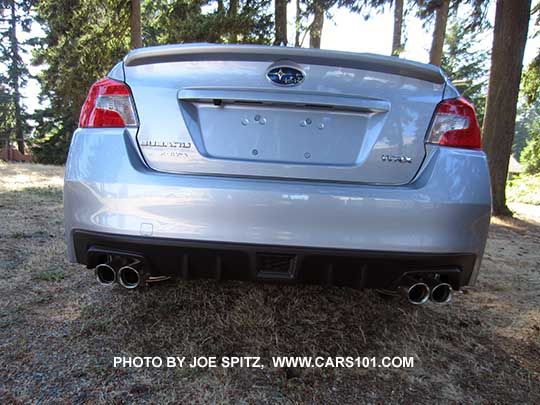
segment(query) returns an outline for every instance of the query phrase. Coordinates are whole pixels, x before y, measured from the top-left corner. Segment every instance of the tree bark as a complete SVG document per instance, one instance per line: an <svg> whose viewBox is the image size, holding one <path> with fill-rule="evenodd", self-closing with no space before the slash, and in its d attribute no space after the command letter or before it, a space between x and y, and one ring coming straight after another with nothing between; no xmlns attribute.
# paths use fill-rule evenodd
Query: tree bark
<svg viewBox="0 0 540 405"><path fill-rule="evenodd" d="M489 83L483 127L484 150L487 154L491 178L493 202L493 214L498 216L512 214L506 205L506 199L505 192L509 160L514 136L517 102L522 69L523 57L527 36L531 4L531 0L497 0Z"/></svg>
<svg viewBox="0 0 540 405"><path fill-rule="evenodd" d="M22 112L21 105L19 65L20 61L18 40L17 35L17 25L16 4L14 0L11 0L10 4L11 8L10 24L11 32L10 40L11 44L11 60L10 79L13 93L13 97L15 117L15 136L17 143L18 149L21 154L25 154L25 147L23 125Z"/></svg>
<svg viewBox="0 0 540 405"><path fill-rule="evenodd" d="M300 47L301 23L302 16L301 13L301 4L300 0L296 0L296 5L295 26L295 47Z"/></svg>
<svg viewBox="0 0 540 405"><path fill-rule="evenodd" d="M325 11L324 8L323 1L319 0L314 3L314 18L310 28L310 48L321 48L321 43L322 32L324 21L324 15Z"/></svg>
<svg viewBox="0 0 540 405"><path fill-rule="evenodd" d="M287 0L275 0L275 36L274 45L287 45Z"/></svg>
<svg viewBox="0 0 540 405"><path fill-rule="evenodd" d="M131 14L130 18L131 38L131 49L142 48L141 25L141 7L140 0L131 0Z"/></svg>
<svg viewBox="0 0 540 405"><path fill-rule="evenodd" d="M394 23L393 32L392 53L390 53L394 56L398 56L402 50L402 38L403 16L403 0L394 0Z"/></svg>
<svg viewBox="0 0 540 405"><path fill-rule="evenodd" d="M238 14L239 4L239 0L230 0L228 14L228 16L233 17L237 16ZM236 32L232 32L229 36L229 42L232 43L237 43L238 41L238 36ZM233 29L235 29L234 26Z"/></svg>
<svg viewBox="0 0 540 405"><path fill-rule="evenodd" d="M441 65L444 41L449 10L449 4L450 0L442 0L441 6L436 9L436 18L435 25L432 42L430 53L430 63L439 66Z"/></svg>

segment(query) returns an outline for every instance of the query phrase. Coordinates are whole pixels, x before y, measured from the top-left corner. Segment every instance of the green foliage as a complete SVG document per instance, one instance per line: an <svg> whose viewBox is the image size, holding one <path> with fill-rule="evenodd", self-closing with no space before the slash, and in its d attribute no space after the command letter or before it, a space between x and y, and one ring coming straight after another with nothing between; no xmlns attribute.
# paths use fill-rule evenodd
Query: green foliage
<svg viewBox="0 0 540 405"><path fill-rule="evenodd" d="M51 107L43 110L37 111L33 118L37 121L36 132L33 140L32 149L33 154L38 162L46 164L62 164L66 161L71 133L71 129L77 126L77 121L70 121L70 117L67 116L55 115ZM66 122L70 130L65 129Z"/></svg>
<svg viewBox="0 0 540 405"><path fill-rule="evenodd" d="M12 96L9 91L5 85L0 84L0 148L4 146L3 143L4 140L9 140L13 138L14 128L14 108L12 100ZM0 74L0 82L2 81L2 77Z"/></svg>
<svg viewBox="0 0 540 405"><path fill-rule="evenodd" d="M159 1L148 1L143 4L142 16L143 22L143 40L145 45L152 45L195 42L224 43L230 42L237 43L271 43L272 16L269 12L270 0L246 0L225 2L221 0L217 2L202 0L179 0L175 1L161 0Z"/></svg>
<svg viewBox="0 0 540 405"><path fill-rule="evenodd" d="M45 281L54 282L58 282L63 280L66 276L66 274L62 271L43 271L39 273L38 273L36 277L37 279Z"/></svg>
<svg viewBox="0 0 540 405"><path fill-rule="evenodd" d="M528 105L525 103L519 103L517 111L517 116L512 152L515 157L519 158L530 137L529 133L534 124L534 121L540 120L540 104L536 103L532 105Z"/></svg>
<svg viewBox="0 0 540 405"><path fill-rule="evenodd" d="M26 85L29 72L21 56L26 53L26 44L22 42L19 37L20 30L29 32L31 24L30 11L33 1L29 0L0 0L0 15L2 24L0 31L0 74L0 140L10 141L16 139L22 139L24 135L30 128L27 122L28 115L25 110L20 89Z"/></svg>
<svg viewBox="0 0 540 405"><path fill-rule="evenodd" d="M525 165L525 170L529 173L540 173L540 116L536 115L535 119L529 120L526 128L528 132L528 137L526 145L520 155L520 162ZM538 190L538 194L540 194L540 187Z"/></svg>
<svg viewBox="0 0 540 405"><path fill-rule="evenodd" d="M540 63L540 52L536 57L527 67L522 74L521 89L521 93L523 97L523 102L518 107L518 119L516 123L516 128L514 142L514 150L520 157L521 163L525 165L526 171L530 173L540 173ZM536 36L540 34L540 0L534 6L531 13L534 19L533 34Z"/></svg>
<svg viewBox="0 0 540 405"><path fill-rule="evenodd" d="M80 110L91 84L104 75L129 51L130 37L130 4L128 0L58 0L41 2L36 7L37 17L47 35L38 43L39 47L34 54L34 63L47 66L38 77L42 88L41 98L49 101L50 107L37 112L34 118L38 123L34 136L32 149L39 162L47 163L64 163L72 133L77 127ZM222 0L145 0L142 5L142 24L143 42L144 46L172 43L205 42L271 43L272 16L267 11L271 0L233 0L227 3Z"/></svg>
<svg viewBox="0 0 540 405"><path fill-rule="evenodd" d="M532 104L540 100L540 53L528 66L526 70L523 72L522 83L522 92L525 97L528 104Z"/></svg>
<svg viewBox="0 0 540 405"><path fill-rule="evenodd" d="M527 104L531 105L540 100L540 50L539 53L533 61L528 66L524 71L522 76L521 89L523 95L525 96ZM533 24L530 29L534 38L540 35L540 1L536 1L532 8L531 13Z"/></svg>
<svg viewBox="0 0 540 405"><path fill-rule="evenodd" d="M536 173L540 172L540 131L531 136L522 152L521 156L521 160L525 165L526 171L529 173ZM539 191L540 194L540 188Z"/></svg>
<svg viewBox="0 0 540 405"><path fill-rule="evenodd" d="M5 65L6 72L3 76L2 83L8 85L12 88L14 84L13 82L14 78L18 78L18 86L25 86L28 75L28 71L20 55L26 52L24 45L18 38L18 31L22 31L29 32L31 24L30 11L33 2L28 0L0 0L0 10L2 10L2 29L0 32L0 62ZM14 9L14 13L12 15L12 9Z"/></svg>
<svg viewBox="0 0 540 405"><path fill-rule="evenodd" d="M442 63L442 67L456 86L463 96L472 101L476 108L479 122L482 126L485 107L488 75L489 52L484 50L479 50L477 32L470 32L467 27L467 23L458 19L457 17L453 17L446 32L445 42Z"/></svg>
<svg viewBox="0 0 540 405"><path fill-rule="evenodd" d="M469 7L470 12L466 21L464 21L464 29L469 32L481 31L489 27L489 22L487 18L487 13L490 0L450 0L450 14L456 14L460 5L465 5ZM431 22L435 14L436 9L440 7L442 0L410 0L415 4L417 11L417 16L422 19L427 23Z"/></svg>
<svg viewBox="0 0 540 405"><path fill-rule="evenodd" d="M39 43L39 48L34 51L34 63L47 65L38 77L41 87L41 98L49 101L50 107L37 112L34 118L38 123L35 131L32 149L38 160L45 163L64 163L71 135L77 126L80 109L92 83L107 73L113 65L127 52L129 45L129 5L127 1L113 0L58 0L53 2L40 2L36 8L38 21L43 25L46 35Z"/></svg>
<svg viewBox="0 0 540 405"><path fill-rule="evenodd" d="M378 12L382 11L385 6L393 4L393 0L338 0L337 3L339 7L347 7L352 11L357 13L361 13L366 19L370 18L372 11ZM333 1L332 5L337 2Z"/></svg>
<svg viewBox="0 0 540 405"><path fill-rule="evenodd" d="M513 202L518 202L522 203L540 205L540 174L531 175L529 174L522 174L522 175L515 177L508 182L506 192L507 200Z"/></svg>

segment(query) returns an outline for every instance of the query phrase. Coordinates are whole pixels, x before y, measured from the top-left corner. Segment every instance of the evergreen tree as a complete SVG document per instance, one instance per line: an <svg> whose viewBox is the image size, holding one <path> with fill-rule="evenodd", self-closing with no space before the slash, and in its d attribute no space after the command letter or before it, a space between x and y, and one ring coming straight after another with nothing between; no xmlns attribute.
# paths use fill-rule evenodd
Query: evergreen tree
<svg viewBox="0 0 540 405"><path fill-rule="evenodd" d="M435 8L435 22L433 34L432 43L430 51L430 63L439 66L441 65L444 42L446 32L446 28L449 11L450 4L450 0L440 0Z"/></svg>
<svg viewBox="0 0 540 405"><path fill-rule="evenodd" d="M459 90L463 96L472 101L476 108L479 122L483 121L484 112L487 89L488 72L489 68L488 66L490 54L489 51L480 49L478 37L479 32L471 32L467 29L466 22L461 20L457 16L452 18L451 23L446 34L444 51L442 59L442 67Z"/></svg>
<svg viewBox="0 0 540 405"><path fill-rule="evenodd" d="M16 139L19 151L24 155L25 149L24 133L28 131L27 116L24 105L22 101L21 88L25 86L29 75L28 71L22 59L22 54L26 52L25 45L21 41L19 35L20 30L28 32L31 24L30 11L33 2L27 0L0 0L1 17L0 46L1 53L0 61L4 66L5 73L0 78L0 83L2 87L0 104L2 109L1 113L6 119L1 125L6 140Z"/></svg>
<svg viewBox="0 0 540 405"><path fill-rule="evenodd" d="M393 0L394 12L394 21L392 42L392 46L391 55L398 56L403 50L404 46L402 37L403 31L404 5L404 0Z"/></svg>
<svg viewBox="0 0 540 405"><path fill-rule="evenodd" d="M301 45L300 39L302 31L303 31L303 25L304 13L302 7L302 1L300 0L295 0L296 11L295 20L295 39L294 46L296 47L300 47Z"/></svg>
<svg viewBox="0 0 540 405"><path fill-rule="evenodd" d="M487 24L487 20L486 15L490 0L414 0L418 10L417 15L427 23L434 22L433 36L430 51L430 57L429 62L434 65L441 66L443 55L444 43L446 35L447 23L448 18L451 13L456 13L460 4L466 4L470 6L471 10L465 29L468 31L473 32Z"/></svg>
<svg viewBox="0 0 540 405"><path fill-rule="evenodd" d="M11 139L13 134L14 124L13 120L14 116L13 107L12 97L10 93L5 86L6 85L0 83L0 148L3 148L8 145ZM0 76L0 81L5 82L6 81L5 77Z"/></svg>
<svg viewBox="0 0 540 405"><path fill-rule="evenodd" d="M312 11L313 17L312 22L310 26L310 40L309 44L310 48L321 48L322 29L323 30L325 16L326 12L336 3L331 0L312 0L310 7L310 11Z"/></svg>
<svg viewBox="0 0 540 405"><path fill-rule="evenodd" d="M130 44L132 49L134 49L142 47L141 24L141 0L130 0L130 30L131 40Z"/></svg>
<svg viewBox="0 0 540 405"><path fill-rule="evenodd" d="M523 74L522 83L522 92L525 97L525 102L530 105L540 101L540 53L527 67L527 68Z"/></svg>
<svg viewBox="0 0 540 405"><path fill-rule="evenodd" d="M35 119L38 123L34 134L33 151L39 161L50 163L64 162L73 130L77 129L80 110L92 83L105 75L116 62L122 58L129 49L130 43L130 3L118 0L58 0L53 2L38 2L36 19L42 24L46 35L39 43L39 47L34 54L34 63L46 66L38 77L41 87L40 99L49 101L49 107L36 112Z"/></svg>
<svg viewBox="0 0 540 405"><path fill-rule="evenodd" d="M516 112L524 51L527 38L531 6L531 0L497 0L493 45L491 59L491 68L483 127L484 143L484 149L487 153L490 172L493 200L493 215L507 215L512 214L506 205L506 183L508 172L509 159L511 152L515 130Z"/></svg>
<svg viewBox="0 0 540 405"><path fill-rule="evenodd" d="M523 154L524 149L535 136L538 139L534 142L538 145L540 145L540 131L534 131L534 129L538 127L534 123L540 123L540 104L536 103L530 104L523 102L518 105L517 119L515 128L514 141L512 147L512 153L526 167L540 164L540 154L536 155L530 153L535 150L533 147L527 155Z"/></svg>
<svg viewBox="0 0 540 405"><path fill-rule="evenodd" d="M527 171L531 173L536 173L540 172L540 52L536 57L527 67L522 76L522 84L521 89L523 97L523 101L518 108L518 119L516 123L516 128L513 148L513 152L520 157L520 162L524 164ZM533 20L534 24L532 28L534 37L540 35L540 1L537 1L532 10Z"/></svg>
<svg viewBox="0 0 540 405"><path fill-rule="evenodd" d="M39 46L34 55L34 63L46 66L38 78L41 85L41 100L49 100L49 107L36 112L34 119L39 123L34 134L33 152L41 162L60 163L65 160L72 133L77 128L80 110L91 84L104 75L137 43L133 41L133 0L58 0L53 2L38 2L36 19L42 24L46 36L39 41ZM142 3L142 42L144 46L188 42L211 42L270 43L272 36L272 16L269 10L270 0L231 0L227 2L220 0L216 2L205 0L147 0Z"/></svg>
<svg viewBox="0 0 540 405"><path fill-rule="evenodd" d="M203 12L203 6L214 5L217 3L202 0L179 0L173 1L160 0L143 2L143 42L145 46L152 45L194 42L227 43L256 43L269 44L273 36L273 18L270 8L271 0L233 0L227 1L219 0L216 6L209 12Z"/></svg>
<svg viewBox="0 0 540 405"><path fill-rule="evenodd" d="M538 113L538 109L531 109L529 112L529 119L524 120L523 124L527 133L527 142L520 155L520 161L525 165L525 170L529 173L540 173L540 114ZM531 120L530 115L534 115Z"/></svg>
<svg viewBox="0 0 540 405"><path fill-rule="evenodd" d="M274 45L280 45L282 44L287 45L288 40L287 35L287 0L274 0L275 8L274 17L275 21L275 32Z"/></svg>

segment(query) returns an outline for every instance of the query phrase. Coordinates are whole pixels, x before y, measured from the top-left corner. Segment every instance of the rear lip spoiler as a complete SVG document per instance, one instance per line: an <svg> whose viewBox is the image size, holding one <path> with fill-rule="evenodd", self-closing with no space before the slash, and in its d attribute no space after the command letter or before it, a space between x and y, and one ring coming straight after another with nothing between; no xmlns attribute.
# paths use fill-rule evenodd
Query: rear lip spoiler
<svg viewBox="0 0 540 405"><path fill-rule="evenodd" d="M373 71L399 75L444 85L447 79L440 68L435 66L383 55L301 48L255 45L226 45L204 44L187 44L185 45L170 45L151 47L134 50L127 54L124 60L125 67L150 64L189 61L249 61L274 63L280 60L302 64L324 65Z"/></svg>

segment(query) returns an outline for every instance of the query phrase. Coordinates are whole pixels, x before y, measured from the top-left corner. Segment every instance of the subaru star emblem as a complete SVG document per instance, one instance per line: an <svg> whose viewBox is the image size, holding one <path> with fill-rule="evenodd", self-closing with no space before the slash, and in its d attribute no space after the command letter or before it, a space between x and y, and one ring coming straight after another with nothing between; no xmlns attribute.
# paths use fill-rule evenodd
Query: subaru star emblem
<svg viewBox="0 0 540 405"><path fill-rule="evenodd" d="M273 68L268 71L267 76L269 80L273 83L277 85L284 86L294 86L298 85L303 82L305 76L303 72L298 69L291 67L283 66L279 66Z"/></svg>

